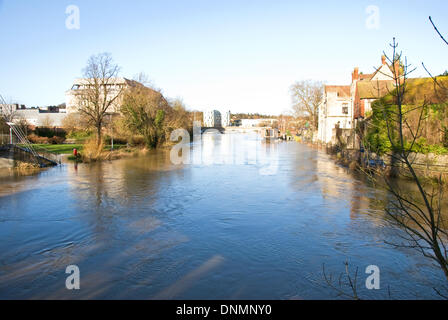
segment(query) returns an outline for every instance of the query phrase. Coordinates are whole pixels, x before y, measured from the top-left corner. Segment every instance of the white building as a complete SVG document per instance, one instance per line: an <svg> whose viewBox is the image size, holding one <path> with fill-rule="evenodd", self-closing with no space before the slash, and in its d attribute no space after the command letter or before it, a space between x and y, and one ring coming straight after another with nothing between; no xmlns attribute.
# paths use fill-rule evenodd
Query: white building
<svg viewBox="0 0 448 320"><path fill-rule="evenodd" d="M63 127L63 121L68 114L64 112L49 112L36 108L27 108L25 109L20 109L15 112L14 117L14 122L18 122L25 121L29 125L39 127Z"/></svg>
<svg viewBox="0 0 448 320"><path fill-rule="evenodd" d="M352 129L353 115L352 101L350 91L350 86L325 86L323 103L319 109L318 139L320 142L327 143L331 142L333 138L333 131L337 126L342 129Z"/></svg>
<svg viewBox="0 0 448 320"><path fill-rule="evenodd" d="M222 127L221 114L219 111L215 110L210 110L212 111L206 111L203 113L203 117L204 127L210 127L208 128L215 127Z"/></svg>
<svg viewBox="0 0 448 320"><path fill-rule="evenodd" d="M319 110L318 142L329 143L334 141L337 126L341 129L351 129L355 128L355 123L357 119L364 118L371 109L371 103L377 99L385 95L393 89L393 80L394 73L400 73L398 62L395 66L390 66L386 61L386 56L381 56L381 66L377 68L375 72L371 74L364 74L359 72L359 68L355 68L352 74L352 81L350 85L344 86L325 86L324 91L324 98Z"/></svg>
<svg viewBox="0 0 448 320"><path fill-rule="evenodd" d="M67 113L77 113L80 105L80 99L83 95L83 91L93 86L93 81L88 79L81 79L83 78L75 80L70 90L66 91L66 107ZM112 100L120 91L124 92L123 88L124 89L131 87L142 86L142 84L136 81L123 78L117 78L113 79L110 79L107 85L108 91L107 95L108 95L107 99ZM122 100L122 97L120 97L114 101L109 108L107 112L117 113L119 112Z"/></svg>
<svg viewBox="0 0 448 320"><path fill-rule="evenodd" d="M230 126L231 122L231 113L230 111L226 111L222 113L222 117L221 121L222 123L222 127L226 127Z"/></svg>
<svg viewBox="0 0 448 320"><path fill-rule="evenodd" d="M34 107L32 108L28 108L24 105L14 104L0 104L0 116L4 115L12 121L12 122L17 123L24 122L31 126L44 127L62 127L63 120L66 116L65 110L51 111L49 107L38 108Z"/></svg>
<svg viewBox="0 0 448 320"><path fill-rule="evenodd" d="M14 114L20 109L24 109L26 108L25 105L13 104L0 104L0 116L4 115L5 116L9 117L9 116Z"/></svg>

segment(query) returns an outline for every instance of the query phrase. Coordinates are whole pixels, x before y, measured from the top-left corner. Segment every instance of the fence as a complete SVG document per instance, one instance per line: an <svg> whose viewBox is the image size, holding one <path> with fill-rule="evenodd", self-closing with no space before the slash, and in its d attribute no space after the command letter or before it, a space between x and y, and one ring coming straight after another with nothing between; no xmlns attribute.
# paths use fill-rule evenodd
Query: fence
<svg viewBox="0 0 448 320"><path fill-rule="evenodd" d="M6 145L10 144L10 134L8 133L0 133L0 145ZM18 138L14 135L12 136L13 142L12 140L13 144L15 144L19 143L19 142Z"/></svg>
<svg viewBox="0 0 448 320"><path fill-rule="evenodd" d="M31 155L36 163L41 166L46 166L50 163L56 165L61 163L61 156L43 148L31 144L27 138L26 133L19 127L14 125L10 125L12 135L4 133L4 130L0 131L0 145L8 145L12 144L16 153L21 154L25 152L29 153L28 157Z"/></svg>

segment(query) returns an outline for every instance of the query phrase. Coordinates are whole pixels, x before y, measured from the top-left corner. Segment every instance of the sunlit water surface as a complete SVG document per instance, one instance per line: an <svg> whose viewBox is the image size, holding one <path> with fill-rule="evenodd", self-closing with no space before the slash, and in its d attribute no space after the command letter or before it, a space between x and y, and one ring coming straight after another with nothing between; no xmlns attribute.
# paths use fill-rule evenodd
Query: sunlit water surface
<svg viewBox="0 0 448 320"><path fill-rule="evenodd" d="M155 151L145 157L126 159L103 163L75 165L71 163L29 176L2 177L0 183L0 298L113 299L336 299L336 293L323 281L323 269L337 277L344 271L344 262L348 260L352 273L358 268L359 295L366 299L438 298L432 288L443 284L443 275L432 263L413 250L395 248L384 243L398 241L397 230L391 227L382 209L386 196L383 192L372 187L362 178L337 165L323 152L292 142L267 145L252 135L227 134L218 136L204 136L201 153L197 150L192 154L193 164L172 165L169 151ZM78 265L81 273L81 290L70 291L65 288L66 266ZM365 268L375 264L381 269L381 290L367 290Z"/></svg>

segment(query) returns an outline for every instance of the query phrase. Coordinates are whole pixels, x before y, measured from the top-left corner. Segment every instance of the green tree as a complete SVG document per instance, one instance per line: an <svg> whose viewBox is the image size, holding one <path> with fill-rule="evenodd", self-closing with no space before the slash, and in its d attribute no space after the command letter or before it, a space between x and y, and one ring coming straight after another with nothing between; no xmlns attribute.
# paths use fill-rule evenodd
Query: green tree
<svg viewBox="0 0 448 320"><path fill-rule="evenodd" d="M132 88L125 94L121 108L125 123L130 129L143 136L145 144L148 148L155 148L165 140L165 132L164 128L165 124L165 115L170 108L167 102L164 98L161 93L143 86L136 88Z"/></svg>

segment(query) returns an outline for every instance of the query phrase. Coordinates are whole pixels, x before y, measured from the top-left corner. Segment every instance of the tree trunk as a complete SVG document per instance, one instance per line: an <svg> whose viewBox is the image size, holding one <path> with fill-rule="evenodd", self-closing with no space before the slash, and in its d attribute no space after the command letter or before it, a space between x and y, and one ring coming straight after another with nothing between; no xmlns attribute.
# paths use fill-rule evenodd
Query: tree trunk
<svg viewBox="0 0 448 320"><path fill-rule="evenodd" d="M98 124L97 122L97 145L99 146L101 145L102 137L102 125L100 121Z"/></svg>

